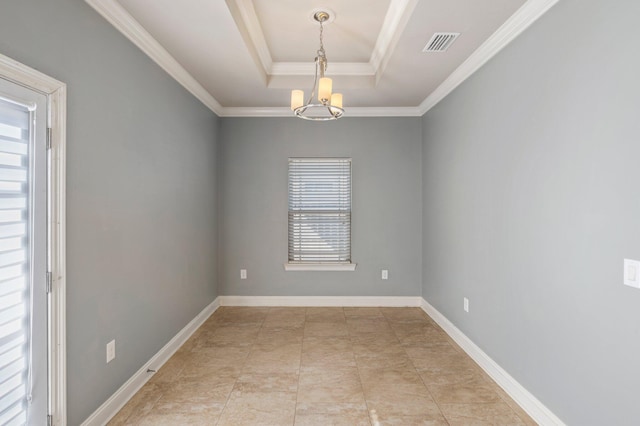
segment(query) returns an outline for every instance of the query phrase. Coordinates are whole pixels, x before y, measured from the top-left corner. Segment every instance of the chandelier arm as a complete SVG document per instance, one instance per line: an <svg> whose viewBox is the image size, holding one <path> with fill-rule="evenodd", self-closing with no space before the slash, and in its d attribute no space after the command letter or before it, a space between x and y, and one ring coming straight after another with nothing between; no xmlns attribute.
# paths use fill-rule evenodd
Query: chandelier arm
<svg viewBox="0 0 640 426"><path fill-rule="evenodd" d="M310 121L329 121L336 120L342 117L344 113L344 109L339 107L327 105L321 104L310 104L304 105L294 109L294 113L296 117L304 119ZM307 114L311 111L322 110L326 109L330 115L317 115Z"/></svg>
<svg viewBox="0 0 640 426"><path fill-rule="evenodd" d="M316 63L315 70L314 83L311 91L310 96L306 104L311 104L315 95L316 89L317 89L318 77L318 68L319 64L318 57L316 57L315 62Z"/></svg>

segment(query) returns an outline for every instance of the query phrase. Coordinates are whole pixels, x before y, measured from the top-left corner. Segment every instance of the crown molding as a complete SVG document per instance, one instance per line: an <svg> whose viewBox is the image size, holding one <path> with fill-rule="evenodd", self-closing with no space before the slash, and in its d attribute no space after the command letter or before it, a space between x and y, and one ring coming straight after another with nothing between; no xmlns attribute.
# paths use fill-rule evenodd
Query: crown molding
<svg viewBox="0 0 640 426"><path fill-rule="evenodd" d="M272 64L271 76L303 76L314 75L315 71L315 63L307 62L278 62ZM328 64L331 76L371 76L375 75L375 71L369 63L358 63L332 62Z"/></svg>
<svg viewBox="0 0 640 426"><path fill-rule="evenodd" d="M346 111L344 117L418 117L422 115L417 107L349 107Z"/></svg>
<svg viewBox="0 0 640 426"><path fill-rule="evenodd" d="M170 55L168 51L161 46L116 0L84 0L119 31L145 53L172 77L211 110L219 116L223 108L213 96Z"/></svg>
<svg viewBox="0 0 640 426"><path fill-rule="evenodd" d="M240 33L244 40L248 50L256 65L264 83L268 81L273 65L273 61L260 23L252 1L250 0L226 0L226 3Z"/></svg>
<svg viewBox="0 0 640 426"><path fill-rule="evenodd" d="M386 15L380 32L370 59L369 64L374 71L376 77L375 82L377 84L382 76L400 38L419 0L392 0Z"/></svg>
<svg viewBox="0 0 640 426"><path fill-rule="evenodd" d="M454 71L450 76L420 104L419 109L422 115L432 108L480 68L489 60L505 47L560 0L529 0L513 15Z"/></svg>
<svg viewBox="0 0 640 426"><path fill-rule="evenodd" d="M221 114L217 114L221 117L294 117L294 116L290 108L286 107L225 107Z"/></svg>
<svg viewBox="0 0 640 426"><path fill-rule="evenodd" d="M419 0L391 0L390 4L371 55L369 62L349 63L330 63L331 75L368 76L375 76L378 82L417 4ZM229 9L262 76L268 80L269 76L313 75L315 71L314 63L273 62L261 25L251 0L226 0Z"/></svg>
<svg viewBox="0 0 640 426"><path fill-rule="evenodd" d="M345 118L352 117L418 117L422 115L418 107L350 107L344 116ZM289 107L225 107L219 116L224 117L288 117L295 118Z"/></svg>
<svg viewBox="0 0 640 426"><path fill-rule="evenodd" d="M560 0L529 0L510 18L417 107L348 107L346 117L417 116L422 116L468 78ZM287 117L292 116L288 107L224 107L193 78L116 0L84 0L94 9L199 100L220 117ZM371 77L372 70L378 77L386 56L390 57L394 41L390 38L384 55L375 54L380 61L377 71L373 62L379 60L374 58L368 63L332 63L332 74L350 76L362 72ZM394 8L393 19L389 10L383 26L390 28L392 24L386 24L387 20L396 22L393 33L400 35L403 29L402 20L409 17L418 0L396 0L391 2ZM269 72L274 71L280 75L303 75L305 66L313 69L312 64L292 63L272 63ZM226 0L229 4L250 3L250 0ZM379 37L375 52L383 52L378 46L383 44ZM385 28L385 34L389 34L390 30Z"/></svg>

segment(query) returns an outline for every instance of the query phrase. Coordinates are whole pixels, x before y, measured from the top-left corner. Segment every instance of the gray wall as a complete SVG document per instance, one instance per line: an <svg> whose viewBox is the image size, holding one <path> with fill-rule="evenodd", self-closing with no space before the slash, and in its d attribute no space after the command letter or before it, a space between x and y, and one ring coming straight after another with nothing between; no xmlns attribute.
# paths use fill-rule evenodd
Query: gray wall
<svg viewBox="0 0 640 426"><path fill-rule="evenodd" d="M640 180L637 164L640 157L638 109L640 60L637 54L639 3L630 1L564 0L423 118L348 119L319 125L292 119L218 119L81 1L9 0L0 9L0 52L68 83L68 374L69 425L79 424L216 296L216 275L223 295L422 295L568 424L633 424L640 416L635 390L640 374L636 359L640 349L640 291L622 286L622 258L640 258L640 202L634 184ZM354 158L353 253L359 269L352 273L285 273L282 266L286 259L286 161L288 156L348 156ZM117 359L105 366L105 343L117 339ZM471 298L471 313L462 313L463 296ZM380 281L381 268L390 269L390 281ZM249 279L239 281L239 268L248 268Z"/></svg>
<svg viewBox="0 0 640 426"><path fill-rule="evenodd" d="M345 118L337 122L321 123L308 122L293 118L222 119L220 137L219 174L219 290L221 295L288 296L420 296L421 222L420 178L421 174L421 118ZM288 157L307 157L352 157L352 258L358 265L355 272L285 272L283 266L287 259L287 177ZM380 271L384 268L389 270L389 281L380 280ZM248 269L248 280L240 280L240 268Z"/></svg>
<svg viewBox="0 0 640 426"><path fill-rule="evenodd" d="M79 424L109 397L184 326L215 298L216 139L218 119L81 0L7 0L0 7L0 52L68 84L67 283L68 418L70 426ZM117 358L105 365L105 344L115 337Z"/></svg>
<svg viewBox="0 0 640 426"><path fill-rule="evenodd" d="M563 0L423 118L423 282L423 296L566 423L577 425L631 425L640 422L637 386L640 382L640 291L622 285L623 258L640 259L640 166L640 82L639 27L640 3L636 1ZM463 313L463 296L470 298L470 313Z"/></svg>

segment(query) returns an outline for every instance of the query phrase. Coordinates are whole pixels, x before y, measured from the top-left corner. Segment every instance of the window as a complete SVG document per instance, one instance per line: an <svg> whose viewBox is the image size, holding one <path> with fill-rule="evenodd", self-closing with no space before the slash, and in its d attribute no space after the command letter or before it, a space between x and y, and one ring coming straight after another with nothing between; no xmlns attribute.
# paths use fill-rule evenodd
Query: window
<svg viewBox="0 0 640 426"><path fill-rule="evenodd" d="M288 178L288 263L284 265L287 270L354 270L356 265L351 262L351 158L290 158Z"/></svg>

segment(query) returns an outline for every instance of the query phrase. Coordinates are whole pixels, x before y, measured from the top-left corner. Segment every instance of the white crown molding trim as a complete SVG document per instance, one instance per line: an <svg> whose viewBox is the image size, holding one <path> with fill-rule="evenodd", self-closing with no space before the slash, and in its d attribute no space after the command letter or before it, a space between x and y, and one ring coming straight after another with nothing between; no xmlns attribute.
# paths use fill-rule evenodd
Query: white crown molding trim
<svg viewBox="0 0 640 426"><path fill-rule="evenodd" d="M432 108L506 46L534 22L550 9L559 0L529 0L513 15L470 56L435 90L419 105L421 116Z"/></svg>
<svg viewBox="0 0 640 426"><path fill-rule="evenodd" d="M283 306L306 307L420 307L422 302L422 297L367 296L360 297L356 296L220 296L220 306L259 306L270 307Z"/></svg>
<svg viewBox="0 0 640 426"><path fill-rule="evenodd" d="M246 46L256 65L264 83L268 82L268 76L272 73L273 61L262 28L254 7L252 0L226 0L227 5L235 22L237 27L245 41Z"/></svg>
<svg viewBox="0 0 640 426"><path fill-rule="evenodd" d="M510 375L442 314L425 300L423 298L421 307L493 380L530 416L539 424L545 426L561 426L565 424L541 402Z"/></svg>
<svg viewBox="0 0 640 426"><path fill-rule="evenodd" d="M219 116L222 117L294 117L293 113L289 107L225 107Z"/></svg>
<svg viewBox="0 0 640 426"><path fill-rule="evenodd" d="M220 307L219 298L217 298L206 307L147 362L104 403L80 425L83 426L99 426L106 425L118 412L153 375L146 370L150 369L158 371L171 357L212 314Z"/></svg>
<svg viewBox="0 0 640 426"><path fill-rule="evenodd" d="M344 117L419 117L422 115L417 107L347 107L346 108Z"/></svg>
<svg viewBox="0 0 640 426"><path fill-rule="evenodd" d="M370 63L355 63L339 62L329 62L327 69L327 76L374 76L375 72ZM315 63L311 62L277 62L273 63L270 75L273 76L313 76L315 73Z"/></svg>
<svg viewBox="0 0 640 426"><path fill-rule="evenodd" d="M225 0L251 54L256 59L256 63L265 76L283 76L314 75L316 66L311 62L305 63L273 62L261 25L253 4L252 0ZM365 63L329 63L331 75L366 76L377 76L376 83L381 75L378 71L380 66L386 66L418 0L392 0L389 7L369 61Z"/></svg>
<svg viewBox="0 0 640 426"><path fill-rule="evenodd" d="M199 82L179 64L160 43L156 40L115 0L84 0L119 31L138 47L186 89L216 114L220 115L222 107L214 97L202 87Z"/></svg>
<svg viewBox="0 0 640 426"><path fill-rule="evenodd" d="M423 115L418 107L347 107L343 118L356 117L419 117ZM286 107L225 107L219 115L221 117L288 117L295 118L290 108Z"/></svg>
<svg viewBox="0 0 640 426"><path fill-rule="evenodd" d="M377 84L382 76L387 65L408 22L419 0L392 0L386 15L384 21L369 62L372 69L374 70L376 78L375 83Z"/></svg>
<svg viewBox="0 0 640 426"><path fill-rule="evenodd" d="M529 0L417 107L352 107L347 109L346 117L422 116L443 99L554 5L559 0ZM285 107L222 107L214 97L207 91L115 0L84 0L185 88L217 115L221 117L280 117L291 116L289 109ZM376 50L368 64L360 63L337 63L332 65L332 74L349 76L360 75L370 76L373 69L378 81L408 21L418 0L394 0L391 4L376 46ZM313 73L313 64L283 63L272 63L263 76L266 85L267 74L275 71L279 75L307 75ZM227 0L229 4L239 5L250 0ZM395 26L385 21L395 22ZM261 63L262 59L256 59ZM383 45L387 46L385 51Z"/></svg>

